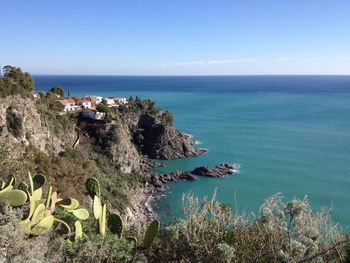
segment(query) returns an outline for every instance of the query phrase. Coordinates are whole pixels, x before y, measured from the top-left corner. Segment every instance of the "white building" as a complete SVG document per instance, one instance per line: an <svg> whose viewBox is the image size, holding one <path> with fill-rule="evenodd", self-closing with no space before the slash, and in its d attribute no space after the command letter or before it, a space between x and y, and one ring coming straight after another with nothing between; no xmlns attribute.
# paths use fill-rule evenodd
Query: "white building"
<svg viewBox="0 0 350 263"><path fill-rule="evenodd" d="M59 101L61 107L61 111L65 112L69 112L74 111L80 108L80 107L76 105L76 102L72 99L65 99L61 100L58 100L58 103Z"/></svg>
<svg viewBox="0 0 350 263"><path fill-rule="evenodd" d="M114 101L119 104L127 104L127 99L126 98L116 97L112 99L114 100Z"/></svg>
<svg viewBox="0 0 350 263"><path fill-rule="evenodd" d="M97 105L102 102L103 98L101 96L91 95L87 95L89 96L85 96L84 99L85 100L87 100L91 102L93 106L94 105Z"/></svg>
<svg viewBox="0 0 350 263"><path fill-rule="evenodd" d="M110 106L115 106L116 104L114 100L114 99L109 98L105 98L104 101L106 102L107 106L112 107Z"/></svg>
<svg viewBox="0 0 350 263"><path fill-rule="evenodd" d="M82 113L82 114L84 118L88 118L96 120L100 120L104 119L105 115L105 113L97 111L98 110L90 109L85 109Z"/></svg>
<svg viewBox="0 0 350 263"><path fill-rule="evenodd" d="M82 99L81 106L85 109L91 108L92 104L93 103L89 100L85 99L83 101Z"/></svg>

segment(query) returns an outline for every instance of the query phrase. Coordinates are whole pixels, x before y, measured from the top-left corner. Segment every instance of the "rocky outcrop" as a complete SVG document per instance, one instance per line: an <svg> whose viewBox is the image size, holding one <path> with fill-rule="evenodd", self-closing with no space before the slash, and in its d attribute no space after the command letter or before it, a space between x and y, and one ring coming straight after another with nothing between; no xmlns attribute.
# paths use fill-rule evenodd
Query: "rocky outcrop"
<svg viewBox="0 0 350 263"><path fill-rule="evenodd" d="M189 157L193 157L198 156L206 152L206 149L198 149L194 147L195 141L189 136L182 133L172 126L164 124L157 122L157 119L151 116L147 115L141 115L138 125L143 131L142 135L144 139L142 143L142 150L144 154L153 159L164 159L169 160Z"/></svg>
<svg viewBox="0 0 350 263"><path fill-rule="evenodd" d="M30 98L24 98L19 95L15 95L0 99L0 138L4 139L11 144L17 144L32 145L44 152L48 154L57 154L72 145L77 136L72 123L62 121L62 122L50 115L41 114L38 110L38 106L34 100ZM14 120L15 127L10 128L9 121Z"/></svg>
<svg viewBox="0 0 350 263"><path fill-rule="evenodd" d="M235 166L230 164L224 163L222 164L220 164L213 167L207 167L203 166L195 168L191 173L198 176L202 176L211 177L220 178L233 174L233 173L238 171L238 168Z"/></svg>
<svg viewBox="0 0 350 263"><path fill-rule="evenodd" d="M111 163L117 167L122 171L126 173L142 171L144 161L144 157L139 153L136 147L132 142L132 136L129 129L128 123L124 121L115 121L110 124L102 122L88 121L83 121L78 122L78 126L82 135L82 143L93 145L95 151L99 152L107 156Z"/></svg>
<svg viewBox="0 0 350 263"><path fill-rule="evenodd" d="M150 174L148 182L156 189L154 190L159 192L164 191L167 187L167 181L182 181L184 180L189 181L193 181L197 179L197 176L203 176L215 178L222 178L233 174L239 172L239 168L237 166L225 163L211 167L207 167L203 166L198 167L191 171L175 171L170 173L164 174Z"/></svg>

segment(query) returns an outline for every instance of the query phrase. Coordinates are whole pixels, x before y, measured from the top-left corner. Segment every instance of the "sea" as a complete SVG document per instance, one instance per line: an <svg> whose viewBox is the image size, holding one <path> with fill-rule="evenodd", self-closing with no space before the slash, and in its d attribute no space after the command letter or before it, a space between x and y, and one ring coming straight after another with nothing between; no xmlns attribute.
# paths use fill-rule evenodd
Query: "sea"
<svg viewBox="0 0 350 263"><path fill-rule="evenodd" d="M177 170L189 171L198 166L213 165L225 162L239 165L240 172L232 176L220 179L200 178L196 181L191 181L171 183L163 198L153 204L163 223L181 215L181 199L184 194L191 193L199 197L211 197L215 191L218 201L231 205L235 211L258 214L259 208L265 199L277 193L283 193L286 201L307 196L314 211L326 207L331 209L332 217L343 229L349 229L350 223L350 76L56 76L44 76L34 76L37 90L46 91L56 85L63 87L68 94L81 96L95 94L103 96L138 96L156 101L156 105L173 113L175 126L195 139L198 147L208 148L208 153L199 157L162 162L166 165L159 169L159 173Z"/></svg>

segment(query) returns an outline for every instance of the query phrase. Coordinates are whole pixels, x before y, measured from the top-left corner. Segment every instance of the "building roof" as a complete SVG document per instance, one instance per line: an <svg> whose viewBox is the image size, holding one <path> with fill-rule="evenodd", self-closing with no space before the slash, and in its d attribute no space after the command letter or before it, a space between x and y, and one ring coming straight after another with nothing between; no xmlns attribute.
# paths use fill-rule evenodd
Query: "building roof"
<svg viewBox="0 0 350 263"><path fill-rule="evenodd" d="M62 100L58 100L62 105L67 106L71 105L71 104L75 105L76 102L72 99L64 99Z"/></svg>

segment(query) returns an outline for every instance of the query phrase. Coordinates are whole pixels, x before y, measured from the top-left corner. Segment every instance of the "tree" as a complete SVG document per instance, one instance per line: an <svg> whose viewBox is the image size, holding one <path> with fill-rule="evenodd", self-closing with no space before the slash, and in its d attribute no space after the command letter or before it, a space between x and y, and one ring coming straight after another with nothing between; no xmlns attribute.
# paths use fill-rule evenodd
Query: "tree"
<svg viewBox="0 0 350 263"><path fill-rule="evenodd" d="M3 69L4 75L3 80L9 82L22 88L28 91L33 91L34 89L34 81L31 76L28 72L22 72L21 68L8 65L6 65Z"/></svg>
<svg viewBox="0 0 350 263"><path fill-rule="evenodd" d="M96 106L96 110L100 112L108 113L110 112L110 108L105 104L104 103L100 103Z"/></svg>
<svg viewBox="0 0 350 263"><path fill-rule="evenodd" d="M166 125L172 125L173 123L173 116L171 112L167 111L165 111L162 115L163 123Z"/></svg>
<svg viewBox="0 0 350 263"><path fill-rule="evenodd" d="M58 86L54 86L54 87L50 89L50 92L54 93L63 97L64 95L64 89L62 87Z"/></svg>

